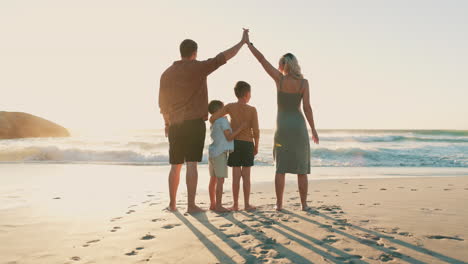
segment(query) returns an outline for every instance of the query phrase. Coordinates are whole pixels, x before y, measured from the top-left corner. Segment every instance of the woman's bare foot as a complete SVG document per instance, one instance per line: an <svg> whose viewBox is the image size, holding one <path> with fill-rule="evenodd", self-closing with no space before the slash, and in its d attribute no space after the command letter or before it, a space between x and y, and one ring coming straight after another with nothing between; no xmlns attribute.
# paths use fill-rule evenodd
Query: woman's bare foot
<svg viewBox="0 0 468 264"><path fill-rule="evenodd" d="M239 211L238 205L234 205L228 209L231 211Z"/></svg>
<svg viewBox="0 0 468 264"><path fill-rule="evenodd" d="M169 204L167 208L168 210L172 212L177 211L177 208L175 204Z"/></svg>
<svg viewBox="0 0 468 264"><path fill-rule="evenodd" d="M312 207L310 207L306 205L304 206L302 206L302 211L308 211L312 210Z"/></svg>
<svg viewBox="0 0 468 264"><path fill-rule="evenodd" d="M282 205L278 205L278 203L275 207L276 211L282 211L283 210Z"/></svg>
<svg viewBox="0 0 468 264"><path fill-rule="evenodd" d="M209 209L212 210L216 210L216 205L215 204L211 204Z"/></svg>
<svg viewBox="0 0 468 264"><path fill-rule="evenodd" d="M231 210L222 206L215 206L217 207L213 210L216 212L221 213L230 212Z"/></svg>
<svg viewBox="0 0 468 264"><path fill-rule="evenodd" d="M256 207L251 205L246 205L245 207L245 211L252 211L256 210Z"/></svg>
<svg viewBox="0 0 468 264"><path fill-rule="evenodd" d="M191 206L190 205L187 209L187 213L193 214L198 213L205 212L205 210L195 205Z"/></svg>

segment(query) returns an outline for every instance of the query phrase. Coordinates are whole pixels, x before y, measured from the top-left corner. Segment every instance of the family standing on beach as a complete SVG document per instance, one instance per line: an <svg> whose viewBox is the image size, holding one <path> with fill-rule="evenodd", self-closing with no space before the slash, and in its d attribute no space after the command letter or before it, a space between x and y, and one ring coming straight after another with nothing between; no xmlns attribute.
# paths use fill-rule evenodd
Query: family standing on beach
<svg viewBox="0 0 468 264"><path fill-rule="evenodd" d="M236 83L234 91L238 101L224 105L222 101L214 100L208 103L207 76L223 65L237 54L241 47L245 44L276 84L278 109L277 122L273 151L276 164L275 186L276 194L276 210L282 210L286 173L297 174L300 197L303 210L308 210L307 200L308 184L307 176L310 172L310 147L306 119L311 129L313 141L318 145L319 139L315 127L309 97L309 83L303 77L296 57L289 52L280 58L278 69L271 65L249 39L249 31L244 29L241 41L237 44L213 58L203 61L197 60L198 43L189 39L184 40L180 45L181 60L174 62L162 75L160 80L159 101L160 110L164 118L166 135L169 140L169 156L171 167L169 175L169 191L170 197L169 210L176 211L176 197L182 165L186 162L186 181L188 196L188 213L194 213L203 211L195 202L198 178L197 163L202 161L206 130L205 122L210 114L212 142L209 147L209 169L210 175L209 192L211 204L210 209L219 212L237 211L240 185L242 179L244 198L244 208L249 211L257 209L250 202L250 169L254 163L254 157L258 152L260 134L256 108L248 104L251 97L251 86L242 80ZM233 181L232 186L234 205L230 209L222 207L222 199L224 179L228 177L228 166L232 168ZM299 110L302 102L303 113ZM225 116L230 115L230 123Z"/></svg>

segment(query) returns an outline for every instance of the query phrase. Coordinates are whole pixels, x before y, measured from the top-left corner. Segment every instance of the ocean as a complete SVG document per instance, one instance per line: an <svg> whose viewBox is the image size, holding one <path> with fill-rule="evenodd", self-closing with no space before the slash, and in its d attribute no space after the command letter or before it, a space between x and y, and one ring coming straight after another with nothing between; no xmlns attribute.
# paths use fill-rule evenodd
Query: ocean
<svg viewBox="0 0 468 264"><path fill-rule="evenodd" d="M427 168L431 167L444 168L468 168L468 131L444 130L319 130L320 144L316 145L311 142L311 163L313 167L406 167ZM85 164L108 164L158 166L168 165L168 143L162 130L140 130L98 136L78 135L67 138L35 138L4 140L0 140L0 163L34 163ZM274 130L261 130L259 153L255 159L255 166L274 166L274 161L272 153ZM207 148L210 142L209 133L207 133L206 144L202 165L207 163Z"/></svg>

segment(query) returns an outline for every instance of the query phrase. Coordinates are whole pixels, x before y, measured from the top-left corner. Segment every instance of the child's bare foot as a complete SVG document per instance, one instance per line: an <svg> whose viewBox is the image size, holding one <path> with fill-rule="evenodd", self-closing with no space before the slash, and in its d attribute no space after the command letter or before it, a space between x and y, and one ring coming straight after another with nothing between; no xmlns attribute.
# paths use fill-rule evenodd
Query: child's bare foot
<svg viewBox="0 0 468 264"><path fill-rule="evenodd" d="M231 211L239 211L238 205L234 205L228 209Z"/></svg>
<svg viewBox="0 0 468 264"><path fill-rule="evenodd" d="M256 207L251 205L246 205L245 207L245 211L252 211L256 210Z"/></svg>
<svg viewBox="0 0 468 264"><path fill-rule="evenodd" d="M211 204L209 209L212 210L216 210L216 205L215 204Z"/></svg>
<svg viewBox="0 0 468 264"><path fill-rule="evenodd" d="M187 213L193 214L198 213L204 212L205 210L195 205L191 206L190 205L187 209Z"/></svg>
<svg viewBox="0 0 468 264"><path fill-rule="evenodd" d="M230 212L231 210L222 206L215 206L217 207L213 210L216 212L221 213Z"/></svg>

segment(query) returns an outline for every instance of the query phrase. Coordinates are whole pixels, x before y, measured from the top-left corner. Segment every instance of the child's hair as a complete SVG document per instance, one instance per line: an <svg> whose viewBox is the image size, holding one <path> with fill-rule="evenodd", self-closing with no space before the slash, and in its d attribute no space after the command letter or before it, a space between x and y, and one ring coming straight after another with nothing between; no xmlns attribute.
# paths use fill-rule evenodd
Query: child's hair
<svg viewBox="0 0 468 264"><path fill-rule="evenodd" d="M211 100L208 106L208 110L210 114L212 114L216 112L220 109L224 107L224 103L222 101L216 100Z"/></svg>
<svg viewBox="0 0 468 264"><path fill-rule="evenodd" d="M237 98L241 98L245 96L247 93L251 91L251 87L247 82L243 81L238 81L235 86L234 88L235 94Z"/></svg>

